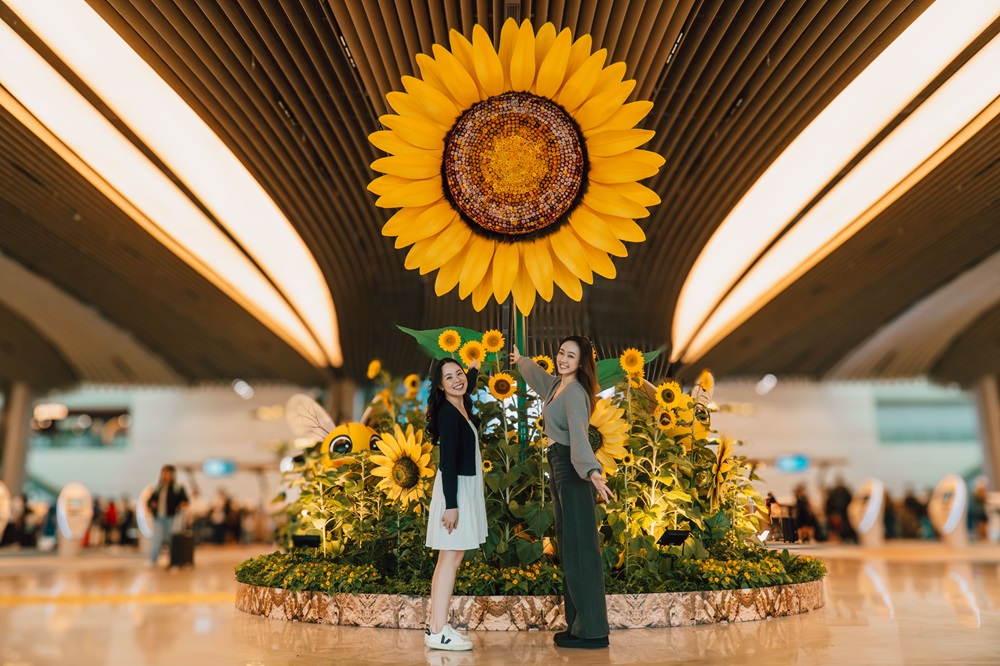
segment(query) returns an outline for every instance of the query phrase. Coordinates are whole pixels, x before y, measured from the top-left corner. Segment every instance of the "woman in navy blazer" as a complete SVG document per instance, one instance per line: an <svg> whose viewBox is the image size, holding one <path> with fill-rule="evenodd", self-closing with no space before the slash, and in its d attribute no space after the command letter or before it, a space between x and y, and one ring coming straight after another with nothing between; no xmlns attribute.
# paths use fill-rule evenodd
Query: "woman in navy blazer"
<svg viewBox="0 0 1000 666"><path fill-rule="evenodd" d="M439 460L428 517L427 547L440 551L432 583L430 622L425 634L425 645L433 649L454 650L472 649L472 642L446 623L456 575L466 550L477 549L486 539L488 528L485 509L481 455L478 440L478 419L472 411L471 395L477 383L479 362L471 362L468 376L455 359L445 358L436 362L431 374L431 393L428 401L427 428L431 441L440 446Z"/></svg>

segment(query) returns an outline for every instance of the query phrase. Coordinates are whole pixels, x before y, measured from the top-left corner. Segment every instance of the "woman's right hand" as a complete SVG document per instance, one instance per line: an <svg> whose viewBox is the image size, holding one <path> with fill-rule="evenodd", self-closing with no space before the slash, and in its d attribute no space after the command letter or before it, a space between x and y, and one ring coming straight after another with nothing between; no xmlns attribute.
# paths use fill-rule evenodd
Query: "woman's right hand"
<svg viewBox="0 0 1000 666"><path fill-rule="evenodd" d="M512 347L510 355L510 360L512 364L516 365L519 360L521 355L516 345Z"/></svg>
<svg viewBox="0 0 1000 666"><path fill-rule="evenodd" d="M443 514L442 521L443 526L450 535L453 530L457 528L459 513L457 508L452 509L446 509Z"/></svg>

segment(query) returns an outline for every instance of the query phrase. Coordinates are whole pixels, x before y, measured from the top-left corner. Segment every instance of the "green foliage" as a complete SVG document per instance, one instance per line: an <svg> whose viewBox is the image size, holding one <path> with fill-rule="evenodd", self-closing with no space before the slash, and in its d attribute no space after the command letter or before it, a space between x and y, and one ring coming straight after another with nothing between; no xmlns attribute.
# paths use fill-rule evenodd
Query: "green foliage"
<svg viewBox="0 0 1000 666"><path fill-rule="evenodd" d="M623 374L616 358L599 361L605 375L618 378L612 403L622 412L628 439L615 451L618 467L607 479L617 498L596 508L608 591L668 591L742 588L819 579L826 573L821 561L770 552L755 537L763 522L764 506L744 459L714 441L708 418L696 422L696 408L708 416L711 402L703 390L681 395L669 429L660 428L660 409L652 396ZM334 466L313 448L286 478L302 492L287 508L286 548L293 533L320 534L323 546L313 555L266 556L275 562L253 565L251 579L265 581L277 580L293 589L338 589L327 577L361 590L416 590L430 581L436 560L425 545L431 479L422 479L427 496L405 508L388 498L378 485L368 451ZM479 550L468 553L455 586L459 594L547 594L561 591L561 575L554 565L558 561L544 437L539 425L540 400L528 390L516 368L506 369L517 381L518 395L505 401L494 400L487 388L489 376L501 369L498 359L485 363L472 399L479 417L488 525L488 538ZM424 406L405 394L400 381L381 372L372 423L381 432L410 424L422 432ZM444 353L437 346L438 331L405 330L436 356ZM667 529L689 530L689 538L680 546L658 546L657 539ZM466 340L479 338L476 332L452 327ZM281 577L280 565L304 575ZM311 566L321 568L323 576L300 571ZM647 362L658 353L645 353Z"/></svg>

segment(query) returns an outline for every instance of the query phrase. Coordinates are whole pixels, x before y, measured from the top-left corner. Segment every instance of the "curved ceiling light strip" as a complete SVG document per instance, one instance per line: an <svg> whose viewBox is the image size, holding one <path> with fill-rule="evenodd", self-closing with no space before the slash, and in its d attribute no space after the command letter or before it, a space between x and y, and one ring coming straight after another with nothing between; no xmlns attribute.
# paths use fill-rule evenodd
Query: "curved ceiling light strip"
<svg viewBox="0 0 1000 666"><path fill-rule="evenodd" d="M997 253L929 295L875 333L840 362L827 375L827 379L863 379L876 377L913 377L927 374L936 362L967 327L1000 301L1000 290L996 287L1000 274L1000 253Z"/></svg>
<svg viewBox="0 0 1000 666"><path fill-rule="evenodd" d="M672 330L673 359L693 360L704 352L705 337L715 339L718 335L706 335L704 328L722 300L780 233L835 177L870 142L999 15L996 0L968 0L958 12L951 3L940 0L924 12L855 79L803 131L753 185L717 229L696 260L680 292ZM697 335L702 347L694 354L691 346ZM844 226L849 225L853 218L843 219Z"/></svg>
<svg viewBox="0 0 1000 666"><path fill-rule="evenodd" d="M58 350L84 381L100 383L182 384L185 380L174 372L164 361L140 344L125 331L48 281L7 257L0 255L0 282L4 287L0 292L0 303L28 322Z"/></svg>
<svg viewBox="0 0 1000 666"><path fill-rule="evenodd" d="M998 35L925 101L849 173L785 235L777 242L724 299L695 337L684 357L692 360L700 357L777 295L875 218L1000 114L1000 39Z"/></svg>
<svg viewBox="0 0 1000 666"><path fill-rule="evenodd" d="M302 238L267 193L204 121L82 0L67 0L55 11L45 3L28 0L10 0L5 3L115 112L191 191L266 274L292 308L314 343L300 342L295 346L312 348L306 357L315 364L341 366L343 361L335 306L323 273ZM148 174L130 176L127 168L118 172L115 179L108 178L91 153L83 153L76 142L93 143L88 138L75 138L80 123L72 122L60 132L43 119L56 134L170 235L228 281L241 284L224 266L216 266L216 256L190 241L211 233L198 228L213 224L204 214L154 216L133 190L151 190ZM153 195L156 207L166 203L166 195ZM14 93L41 120L43 114ZM271 320L288 319L287 313ZM172 209L183 205L173 201Z"/></svg>

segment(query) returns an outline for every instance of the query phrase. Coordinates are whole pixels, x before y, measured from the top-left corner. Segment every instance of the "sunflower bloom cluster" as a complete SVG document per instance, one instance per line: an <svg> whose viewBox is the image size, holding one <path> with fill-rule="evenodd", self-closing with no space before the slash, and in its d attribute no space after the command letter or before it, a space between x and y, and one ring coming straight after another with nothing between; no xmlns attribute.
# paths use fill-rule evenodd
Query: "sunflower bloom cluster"
<svg viewBox="0 0 1000 666"><path fill-rule="evenodd" d="M386 174L369 183L378 207L399 209L382 228L383 235L395 238L396 248L410 247L404 266L425 275L436 270L435 291L441 296L457 288L461 299L470 298L475 309L481 311L492 298L500 304L512 294L519 311L529 315L537 297L550 301L556 287L579 302L583 283L592 284L595 274L612 280L617 272L611 257L627 256L626 242L643 242L646 236L634 220L647 217L660 197L637 181L654 176L665 161L658 153L640 149L655 133L634 128L652 110L652 102L626 102L637 83L625 79L625 63L607 65L607 49L594 50L589 34L574 40L569 29L558 31L548 22L536 32L529 21L508 20L502 27L498 49L482 26L474 26L471 40L452 29L449 48L435 44L431 54L416 55L421 77L402 76L403 92L390 92L386 98L394 113L379 118L386 129L369 135L370 142L389 155L372 163L373 170Z"/></svg>
<svg viewBox="0 0 1000 666"><path fill-rule="evenodd" d="M378 448L382 455L372 455L369 460L377 466L372 471L372 476L383 477L378 485L391 500L400 502L405 508L411 501L417 501L426 496L425 485L421 482L421 478L433 476L434 470L430 466L432 444L423 442L423 431L415 432L412 425L408 425L405 431L397 424L394 429L394 434L382 433Z"/></svg>
<svg viewBox="0 0 1000 666"><path fill-rule="evenodd" d="M597 403L590 418L589 437L591 446L598 461L603 467L607 474L613 474L617 469L617 460L622 460L629 456L625 446L629 436L629 423L623 418L625 410L614 405L609 398L602 398Z"/></svg>

